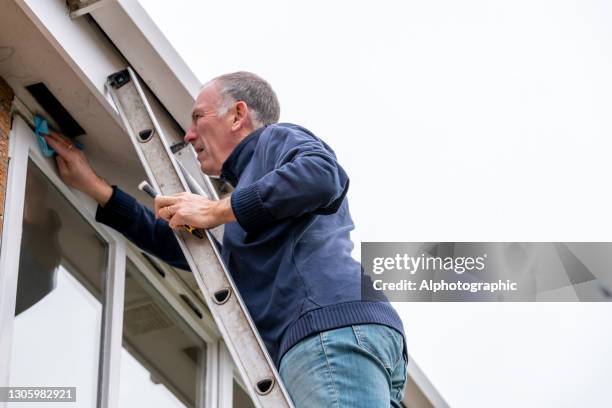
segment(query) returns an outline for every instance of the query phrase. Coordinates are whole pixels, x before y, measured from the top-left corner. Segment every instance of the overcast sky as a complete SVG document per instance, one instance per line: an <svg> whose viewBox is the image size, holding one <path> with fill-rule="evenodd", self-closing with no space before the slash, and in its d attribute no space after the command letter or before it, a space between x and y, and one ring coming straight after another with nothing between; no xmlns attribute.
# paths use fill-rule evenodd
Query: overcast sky
<svg viewBox="0 0 612 408"><path fill-rule="evenodd" d="M612 3L608 1L565 0L352 2L344 1L200 1L174 0L170 2L140 1L201 81L234 70L251 70L269 80L278 93L282 108L281 120L302 124L330 143L351 178L350 205L356 228L353 238L357 246L362 241L612 241L612 200L608 175L612 174L612 120ZM612 354L608 352L612 330L610 305L581 303L445 304L398 304L406 329L410 353L452 407L550 407L599 406L611 404L608 389L612 372Z"/></svg>

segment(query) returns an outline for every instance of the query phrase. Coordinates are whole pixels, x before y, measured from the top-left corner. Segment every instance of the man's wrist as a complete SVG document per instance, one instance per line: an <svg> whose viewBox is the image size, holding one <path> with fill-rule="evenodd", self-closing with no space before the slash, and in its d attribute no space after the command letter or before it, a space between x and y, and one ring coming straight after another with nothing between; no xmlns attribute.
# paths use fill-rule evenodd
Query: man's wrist
<svg viewBox="0 0 612 408"><path fill-rule="evenodd" d="M236 221L236 218L231 205L231 196L227 196L222 199L217 201L216 210L218 219L222 222L220 223L223 224L231 222Z"/></svg>
<svg viewBox="0 0 612 408"><path fill-rule="evenodd" d="M95 187L92 191L91 195L93 199L97 202L103 207L107 204L111 197L113 193L113 188L104 180L99 177Z"/></svg>

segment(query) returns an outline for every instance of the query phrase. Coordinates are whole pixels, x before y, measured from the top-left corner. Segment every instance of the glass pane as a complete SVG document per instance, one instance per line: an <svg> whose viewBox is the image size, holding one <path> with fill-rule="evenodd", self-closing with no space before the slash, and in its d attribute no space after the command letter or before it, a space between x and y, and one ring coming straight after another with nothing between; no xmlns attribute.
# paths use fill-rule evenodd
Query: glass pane
<svg viewBox="0 0 612 408"><path fill-rule="evenodd" d="M10 373L10 386L77 386L76 403L66 403L71 407L96 407L97 395L103 303L103 293L107 261L107 244L68 202L36 166L30 160L28 168L15 316ZM14 403L8 406L22 406Z"/></svg>
<svg viewBox="0 0 612 408"><path fill-rule="evenodd" d="M233 408L254 408L254 405L248 395L234 379L233 384Z"/></svg>
<svg viewBox="0 0 612 408"><path fill-rule="evenodd" d="M174 309L159 294L128 259L125 283L124 328L121 368L120 407L131 408L136 406L157 407L190 407L203 406L205 380L202 369L205 365L206 348L204 342L196 336Z"/></svg>

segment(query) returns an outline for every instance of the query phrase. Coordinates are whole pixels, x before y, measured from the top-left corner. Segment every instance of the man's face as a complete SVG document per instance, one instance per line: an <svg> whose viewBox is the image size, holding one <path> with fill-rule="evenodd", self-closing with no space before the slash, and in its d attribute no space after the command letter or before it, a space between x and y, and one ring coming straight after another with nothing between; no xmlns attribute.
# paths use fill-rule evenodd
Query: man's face
<svg viewBox="0 0 612 408"><path fill-rule="evenodd" d="M192 144L195 150L203 172L209 175L220 175L222 165L229 156L235 145L232 129L232 118L231 111L220 117L217 112L221 106L222 100L217 89L216 85L213 83L206 86L200 93L195 102L192 112L192 122L184 138L185 141Z"/></svg>

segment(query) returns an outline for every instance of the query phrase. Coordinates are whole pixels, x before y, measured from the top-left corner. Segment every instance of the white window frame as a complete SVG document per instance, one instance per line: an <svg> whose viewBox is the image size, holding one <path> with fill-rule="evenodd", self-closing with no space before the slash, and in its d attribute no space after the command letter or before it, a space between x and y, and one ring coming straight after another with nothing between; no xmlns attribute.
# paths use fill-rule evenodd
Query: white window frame
<svg viewBox="0 0 612 408"><path fill-rule="evenodd" d="M206 363L199 374L198 406L208 408L232 406L232 388L235 375L234 364L210 313L201 299L193 293L173 268L161 262L154 261L155 267L143 256L140 250L130 243L119 233L95 221L96 202L65 185L57 173L55 161L41 154L34 134L26 121L15 114L9 141L9 162L3 232L0 250L0 347L0 386L9 386L9 376L20 251L27 171L29 160L41 170L54 186L106 243L108 248L100 354L98 388L98 406L104 408L117 407L119 402L120 368L123 328L124 288L127 256L136 268L179 315L183 320L206 344ZM198 318L179 296L185 295L202 313L202 318ZM155 271L156 266L164 271L165 278ZM0 402L0 408L4 408L7 404Z"/></svg>
<svg viewBox="0 0 612 408"><path fill-rule="evenodd" d="M0 329L0 386L9 386L9 375L12 346L19 260L28 162L32 161L103 240L107 246L106 277L103 296L103 314L98 379L98 407L115 407L118 400L118 393L120 362L120 352L122 327L125 260L126 254L125 241L115 232L96 222L92 210L93 202L71 189L62 182L56 171L54 160L41 155L35 136L26 122L16 114L13 118L13 126L9 136L9 164L7 182L5 220L0 251ZM0 408L5 407L7 403L0 403ZM84 203L91 204L87 208Z"/></svg>

